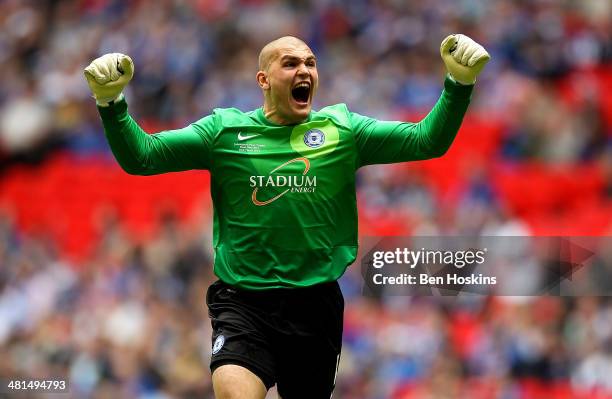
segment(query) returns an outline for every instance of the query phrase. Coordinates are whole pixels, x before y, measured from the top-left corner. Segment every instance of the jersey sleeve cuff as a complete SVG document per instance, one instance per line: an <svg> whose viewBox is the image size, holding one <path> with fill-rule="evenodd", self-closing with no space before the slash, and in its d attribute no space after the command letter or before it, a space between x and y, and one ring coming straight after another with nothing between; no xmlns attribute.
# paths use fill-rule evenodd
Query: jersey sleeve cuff
<svg viewBox="0 0 612 399"><path fill-rule="evenodd" d="M444 85L445 90L450 94L455 95L462 97L470 97L474 88L474 84L470 85L464 85L457 82L447 73L445 80Z"/></svg>
<svg viewBox="0 0 612 399"><path fill-rule="evenodd" d="M98 110L100 114L103 119L111 118L115 118L118 116L123 115L127 113L127 103L124 96L120 95L117 99L111 102L106 105L102 105L98 104Z"/></svg>

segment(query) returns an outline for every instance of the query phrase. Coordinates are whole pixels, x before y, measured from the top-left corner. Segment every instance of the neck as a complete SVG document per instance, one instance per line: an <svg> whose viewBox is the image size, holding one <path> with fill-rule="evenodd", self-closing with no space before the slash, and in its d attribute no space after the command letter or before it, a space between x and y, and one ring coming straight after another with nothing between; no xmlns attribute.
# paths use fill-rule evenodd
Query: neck
<svg viewBox="0 0 612 399"><path fill-rule="evenodd" d="M280 115L277 108L270 105L269 103L265 102L263 108L263 112L266 119L271 122L275 124L282 125L286 125L297 124L303 122L308 118L302 118L296 117L292 118Z"/></svg>

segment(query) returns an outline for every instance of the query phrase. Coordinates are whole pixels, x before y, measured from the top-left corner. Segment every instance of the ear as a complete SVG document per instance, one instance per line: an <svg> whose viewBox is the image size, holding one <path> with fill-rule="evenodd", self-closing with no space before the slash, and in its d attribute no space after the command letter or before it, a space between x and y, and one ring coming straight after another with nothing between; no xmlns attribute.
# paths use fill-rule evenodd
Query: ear
<svg viewBox="0 0 612 399"><path fill-rule="evenodd" d="M270 84L267 77L265 72L263 71L258 71L256 78L259 85L263 90L267 90L270 88Z"/></svg>

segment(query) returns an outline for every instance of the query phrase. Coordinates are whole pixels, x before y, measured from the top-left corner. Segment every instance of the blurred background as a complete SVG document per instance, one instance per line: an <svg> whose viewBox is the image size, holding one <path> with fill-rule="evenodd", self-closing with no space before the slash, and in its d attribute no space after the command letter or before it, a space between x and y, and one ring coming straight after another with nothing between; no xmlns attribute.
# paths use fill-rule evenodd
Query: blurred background
<svg viewBox="0 0 612 399"><path fill-rule="evenodd" d="M379 118L416 121L427 113L441 93L444 71L437 48L447 33L463 32L485 46L493 57L477 84L469 112L454 144L443 158L419 163L365 167L357 174L361 236L439 234L612 236L612 2L605 0L357 0L353 1L195 0L134 1L118 0L47 1L1 0L0 4L0 377L68 376L74 398L212 398L208 365L211 351L210 328L203 294L212 280L211 209L207 171L192 171L152 177L128 176L113 161L81 70L93 59L107 52L124 52L133 57L137 72L126 93L131 113L149 133L184 126L220 107L237 107L245 111L261 106L262 100L255 78L258 51L267 41L289 33L305 39L318 57L320 85L316 108L344 101L352 111ZM374 299L362 296L359 267L351 267L341 281L347 302L342 360L334 399L482 398L612 398L612 301L607 297L398 297ZM600 260L612 270L611 241L602 239Z"/></svg>

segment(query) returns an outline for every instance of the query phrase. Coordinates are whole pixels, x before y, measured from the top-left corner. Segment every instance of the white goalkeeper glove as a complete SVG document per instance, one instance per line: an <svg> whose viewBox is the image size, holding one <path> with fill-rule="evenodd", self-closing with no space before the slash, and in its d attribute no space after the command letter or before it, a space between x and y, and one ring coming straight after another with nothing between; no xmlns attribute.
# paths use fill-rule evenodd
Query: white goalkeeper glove
<svg viewBox="0 0 612 399"><path fill-rule="evenodd" d="M458 83L466 85L471 85L475 83L477 77L491 57L484 47L477 43L469 37L462 34L454 34L446 37L441 44L440 50L441 56L451 77Z"/></svg>
<svg viewBox="0 0 612 399"><path fill-rule="evenodd" d="M91 62L91 64L84 69L84 74L88 84L98 105L105 106L119 97L125 87L133 77L134 71L134 65L130 57L126 55L118 53L110 53L102 56Z"/></svg>

